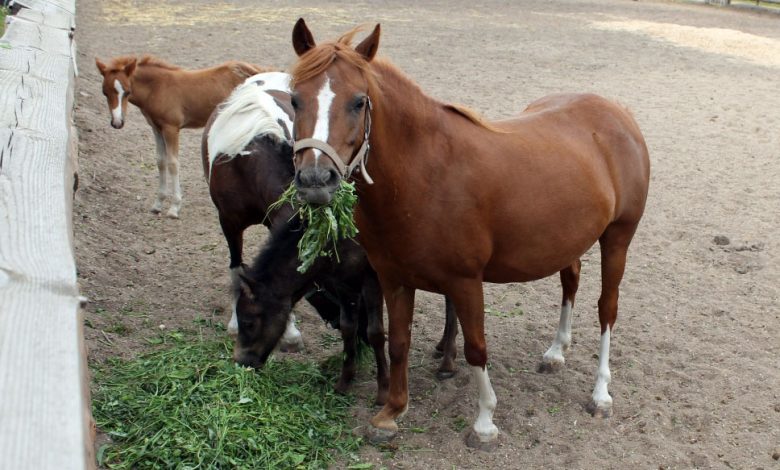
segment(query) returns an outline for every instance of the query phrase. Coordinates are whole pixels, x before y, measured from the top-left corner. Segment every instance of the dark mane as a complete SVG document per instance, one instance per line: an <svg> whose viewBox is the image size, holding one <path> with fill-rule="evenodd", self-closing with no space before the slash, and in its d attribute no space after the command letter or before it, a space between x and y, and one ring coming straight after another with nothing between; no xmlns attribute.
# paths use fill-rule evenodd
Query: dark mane
<svg viewBox="0 0 780 470"><path fill-rule="evenodd" d="M276 277L280 276L287 270L281 269L280 265L289 261L289 253L295 253L295 259L297 264L297 244L303 234L303 228L300 219L296 216L291 220L272 228L270 235L261 252L257 255L247 273L250 278L260 283L267 284Z"/></svg>

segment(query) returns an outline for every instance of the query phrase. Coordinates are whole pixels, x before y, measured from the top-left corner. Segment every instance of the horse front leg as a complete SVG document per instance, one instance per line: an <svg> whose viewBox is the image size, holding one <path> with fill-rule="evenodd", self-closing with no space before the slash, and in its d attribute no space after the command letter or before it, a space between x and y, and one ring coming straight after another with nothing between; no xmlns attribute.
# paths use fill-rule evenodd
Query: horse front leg
<svg viewBox="0 0 780 470"><path fill-rule="evenodd" d="M166 145L161 130L149 120L154 134L156 150L156 160L158 172L158 190L156 198L151 208L151 212L158 215L162 210L163 205L167 195L167 172Z"/></svg>
<svg viewBox="0 0 780 470"><path fill-rule="evenodd" d="M497 402L488 374L487 366L487 351L484 333L484 303L482 283L479 279L460 282L454 284L450 293L461 328L464 339L464 355L466 360L471 367L474 380L477 386L479 411L471 432L467 435L466 442L468 446L487 450L492 449L498 435L498 429L493 422L493 415Z"/></svg>
<svg viewBox="0 0 780 470"><path fill-rule="evenodd" d="M550 347L544 354L541 362L538 367L538 372L545 373L551 373L559 370L564 366L565 362L564 354L571 344L571 331L572 311L579 283L581 264L579 259L575 263L560 272L560 277L562 288L562 299L560 316L558 330L554 339Z"/></svg>
<svg viewBox="0 0 780 470"><path fill-rule="evenodd" d="M182 194L179 177L179 165L178 161L179 143L179 127L169 125L162 128L162 134L165 141L167 174L169 179L169 183L172 187L171 201L171 205L166 214L167 217L178 219L182 200Z"/></svg>
<svg viewBox="0 0 780 470"><path fill-rule="evenodd" d="M441 380L447 379L453 377L457 371L457 367L455 364L455 359L457 354L456 339L458 331L457 320L454 305L449 297L445 295L445 328L440 342L437 344L435 357L441 357L442 361L436 374L437 378Z"/></svg>
<svg viewBox="0 0 780 470"><path fill-rule="evenodd" d="M368 433L368 437L371 442L376 443L388 441L397 435L398 427L395 420L402 417L408 407L408 352L410 345L415 290L379 278L388 311L389 329L390 376L388 398L382 410L371 419Z"/></svg>
<svg viewBox="0 0 780 470"><path fill-rule="evenodd" d="M344 303L340 316L339 322L339 326L342 337L344 357L340 377L335 387L336 392L342 394L346 393L356 374L357 332L357 317L360 306L359 301L355 296L341 296Z"/></svg>
<svg viewBox="0 0 780 470"><path fill-rule="evenodd" d="M389 390L389 379L387 359L384 346L386 342L383 319L383 301L380 286L375 274L365 276L362 288L362 311L366 315L367 325L367 339L373 350L376 364L377 394L375 404L384 405L387 401Z"/></svg>
<svg viewBox="0 0 780 470"><path fill-rule="evenodd" d="M237 307L240 282L241 282L239 275L244 273L244 266L242 262L243 235L244 227L239 227L232 223L222 214L220 214L220 224L229 249L230 257L231 294L232 298L231 307L232 311L230 319L227 326L227 331L229 335L234 337L238 335Z"/></svg>
<svg viewBox="0 0 780 470"><path fill-rule="evenodd" d="M293 312L291 312L288 319L285 331L279 343L279 349L284 352L289 352L291 353L303 351L304 345L301 332L297 328L295 324L296 318Z"/></svg>

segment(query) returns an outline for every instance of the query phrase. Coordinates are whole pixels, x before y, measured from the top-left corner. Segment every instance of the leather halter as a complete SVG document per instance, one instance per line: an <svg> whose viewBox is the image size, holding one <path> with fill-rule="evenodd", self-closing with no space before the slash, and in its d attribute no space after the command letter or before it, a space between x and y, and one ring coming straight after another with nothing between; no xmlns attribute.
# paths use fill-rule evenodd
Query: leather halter
<svg viewBox="0 0 780 470"><path fill-rule="evenodd" d="M343 160L335 149L326 142L318 139L310 138L301 139L296 141L293 148L294 155L304 149L311 148L319 150L329 157L344 179L348 179L359 165L364 180L370 185L374 183L366 169L365 164L370 148L369 139L371 127L371 118L370 114L372 106L370 98L367 97L366 109L364 115L364 137L363 142L358 151L349 163L345 165Z"/></svg>

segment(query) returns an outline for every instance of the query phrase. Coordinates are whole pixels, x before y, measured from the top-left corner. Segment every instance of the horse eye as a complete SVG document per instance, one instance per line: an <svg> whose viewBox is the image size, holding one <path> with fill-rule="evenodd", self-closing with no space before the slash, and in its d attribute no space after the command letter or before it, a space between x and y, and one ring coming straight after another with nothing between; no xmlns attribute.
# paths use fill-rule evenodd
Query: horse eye
<svg viewBox="0 0 780 470"><path fill-rule="evenodd" d="M297 111L299 108L299 100L297 96L292 96L291 99L291 105L293 109L293 110Z"/></svg>
<svg viewBox="0 0 780 470"><path fill-rule="evenodd" d="M365 105L365 97L360 96L353 104L353 110L356 112L362 110Z"/></svg>

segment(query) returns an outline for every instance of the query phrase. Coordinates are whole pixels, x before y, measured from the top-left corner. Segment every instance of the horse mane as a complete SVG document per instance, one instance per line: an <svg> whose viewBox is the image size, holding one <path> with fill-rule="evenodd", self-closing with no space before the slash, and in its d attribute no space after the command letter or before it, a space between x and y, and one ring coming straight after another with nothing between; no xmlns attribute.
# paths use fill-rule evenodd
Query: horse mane
<svg viewBox="0 0 780 470"><path fill-rule="evenodd" d="M181 70L181 67L171 64L157 57L152 55L146 54L141 57L138 61L138 65L152 66L162 68L168 70Z"/></svg>
<svg viewBox="0 0 780 470"><path fill-rule="evenodd" d="M325 72L330 65L338 59L342 60L359 69L368 83L369 95L376 96L377 84L377 77L369 62L351 46L352 38L363 29L361 25L347 32L335 41L322 43L307 51L293 67L291 71L291 89L296 83L305 81ZM507 132L494 126L488 122L475 111L461 105L453 104L442 104L444 109L455 113L465 118L476 125L490 131L500 133ZM373 63L381 64L380 66L388 69L405 78L407 77L402 71L388 61L381 59L374 59ZM417 86L421 93L425 93Z"/></svg>
<svg viewBox="0 0 780 470"><path fill-rule="evenodd" d="M285 264L292 252L297 262L297 245L303 234L303 224L297 214L295 217L272 228L268 239L259 253L247 271L248 276L258 283L269 284L281 275L284 270L280 269L279 263Z"/></svg>
<svg viewBox="0 0 780 470"><path fill-rule="evenodd" d="M219 105L217 115L208 131L209 175L217 157L221 154L225 156L222 161L226 162L241 154L246 146L257 136L266 135L273 136L279 143L287 140L284 130L268 108L274 106L273 98L255 84L256 80L250 79L243 84L238 86L224 102ZM258 80L264 77L258 76Z"/></svg>

